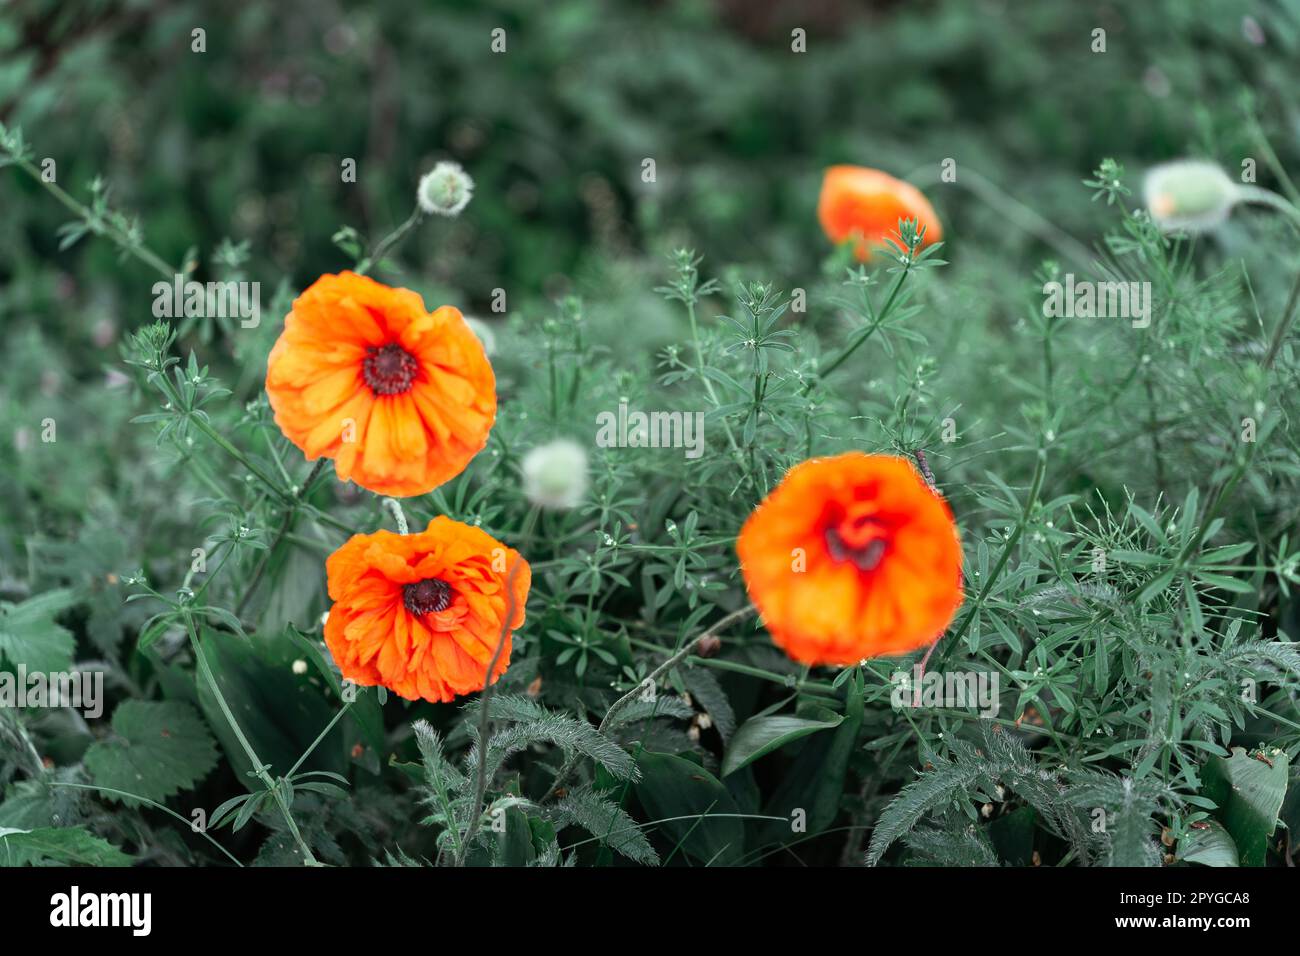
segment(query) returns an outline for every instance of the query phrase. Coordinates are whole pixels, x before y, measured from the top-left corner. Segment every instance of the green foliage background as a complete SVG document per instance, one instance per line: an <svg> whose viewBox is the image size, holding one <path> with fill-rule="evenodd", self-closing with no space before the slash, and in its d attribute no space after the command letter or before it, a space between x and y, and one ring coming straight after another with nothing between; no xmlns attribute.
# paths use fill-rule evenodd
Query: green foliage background
<svg viewBox="0 0 1300 956"><path fill-rule="evenodd" d="M266 355L293 296L319 275L355 264L343 226L371 244L410 214L417 177L439 159L456 159L475 177L475 198L461 218L423 223L378 274L492 323L502 410L489 447L459 480L405 506L413 526L440 512L481 524L540 566L514 662L489 713L491 773L481 829L474 795L480 711L361 695L335 724L342 687L319 643L324 558L342 539L334 524L367 531L388 520L374 496L318 482L292 512L163 401L137 362L158 275L102 237L62 243L70 212L20 168L0 169L0 314L5 344L0 393L0 667L79 664L108 674L106 715L0 710L0 862L202 864L327 862L622 863L1281 864L1300 816L1288 761L1300 750L1294 583L1297 475L1294 336L1279 339L1300 260L1295 230L1281 215L1244 207L1210 237L1166 243L1140 214L1140 170L1180 154L1206 156L1292 198L1300 171L1300 3L1177 0L1143 3L614 3L238 4L33 0L0 9L0 121L57 164L57 183L83 204L100 176L110 205L140 219L145 247L198 277L260 281L263 324L187 323L173 346L220 434L291 488L310 470L270 423L261 389ZM731 542L746 514L794 461L847 448L926 454L964 532L968 601L935 662L946 670L997 670L1004 690L998 718L890 707L892 660L839 672L795 668L748 621L725 632L720 655L672 670L660 702L599 726L616 697L744 599ZM944 266L852 278L815 223L821 170L841 161L880 167L922 186L945 225ZM531 521L517 478L522 454L555 436L590 442L597 412L630 405L711 411L705 459L595 447L587 506ZM1099 272L1153 283L1153 326L1042 317L1042 282L1065 271L1098 276ZM259 778L199 673L200 648L267 771ZM676 248L701 255L698 350L683 302L654 291L694 278ZM904 292L891 313L832 378L817 371L867 330L895 280ZM137 570L166 601L201 587L201 610L176 613L126 583ZM1081 185L1107 156L1122 164L1131 195ZM193 547L207 547L219 572L190 574ZM794 288L807 290L807 313L783 311ZM807 53L790 52L792 28L807 30ZM943 159L957 160L958 182L939 182ZM342 159L357 160L357 183L340 182ZM190 52L193 28L206 29L206 53ZM1239 440L1245 417L1258 422L1257 442ZM195 808L211 822L206 835L189 828ZM960 440L938 438L950 416Z"/></svg>

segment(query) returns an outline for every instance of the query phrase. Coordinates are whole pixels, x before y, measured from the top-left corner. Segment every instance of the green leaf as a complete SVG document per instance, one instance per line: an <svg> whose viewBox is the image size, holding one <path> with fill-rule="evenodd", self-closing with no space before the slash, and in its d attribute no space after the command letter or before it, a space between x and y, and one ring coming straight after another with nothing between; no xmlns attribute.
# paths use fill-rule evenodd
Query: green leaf
<svg viewBox="0 0 1300 956"><path fill-rule="evenodd" d="M199 716L190 705L178 702L156 702L128 700L118 706L111 718L115 739L96 742L87 749L83 763L97 785L127 792L158 802L192 787L215 766L217 755L213 740Z"/></svg>
<svg viewBox="0 0 1300 956"><path fill-rule="evenodd" d="M1240 865L1237 847L1231 836L1218 821L1209 820L1206 827L1192 830L1190 835L1179 846L1179 857L1182 861L1213 867L1236 867Z"/></svg>
<svg viewBox="0 0 1300 956"><path fill-rule="evenodd" d="M637 760L643 778L636 786L637 796L649 816L646 827L656 826L670 844L704 865L730 865L738 861L743 851L744 827L733 797L717 778L697 764L678 756L646 752Z"/></svg>
<svg viewBox="0 0 1300 956"><path fill-rule="evenodd" d="M199 637L216 682L258 757L277 771L284 774L330 722L336 710L320 680L310 672L296 675L291 665L302 656L299 647L282 632L254 634L247 640L204 628ZM253 768L234 734L206 680L197 681L198 703L240 781L251 790L262 790L259 780L246 774ZM343 744L344 730L341 720L312 753L299 772L324 770L346 774L349 765Z"/></svg>
<svg viewBox="0 0 1300 956"><path fill-rule="evenodd" d="M494 774L509 756L535 743L548 742L561 747L567 756L578 753L591 758L620 780L633 779L637 771L631 756L616 743L585 720L551 711L521 695L502 695L492 699L489 706L494 717L517 721L492 736L488 743L488 772ZM477 737L476 716L479 704L475 702L466 707L472 736ZM469 758L470 765L477 761L477 740Z"/></svg>
<svg viewBox="0 0 1300 956"><path fill-rule="evenodd" d="M532 831L528 816L516 806L503 811L505 827L498 837L497 852L497 860L499 864L514 867L531 865L536 858L536 850L533 844Z"/></svg>
<svg viewBox="0 0 1300 956"><path fill-rule="evenodd" d="M745 722L735 734L722 760L721 776L725 777L758 759L796 740L819 731L836 727L845 720L843 716L837 716L831 720L815 720L793 716L776 715L753 718Z"/></svg>
<svg viewBox="0 0 1300 956"><path fill-rule="evenodd" d="M1276 826L1286 793L1288 778L1288 757L1284 751L1271 749L1264 756L1268 762L1250 755L1241 747L1234 747L1229 758L1212 758L1205 768L1203 792L1219 806L1216 816L1235 842L1242 866L1263 866L1266 862L1268 842Z"/></svg>
<svg viewBox="0 0 1300 956"><path fill-rule="evenodd" d="M72 604L74 599L72 592L66 589L59 589L40 594L20 603L0 602L0 662L15 668L22 664L30 671L50 672L71 670L76 640L72 633L54 621L54 617Z"/></svg>
<svg viewBox="0 0 1300 956"><path fill-rule="evenodd" d="M132 865L132 858L111 844L79 827L46 827L28 830L0 828L0 866L76 866L121 867Z"/></svg>
<svg viewBox="0 0 1300 956"><path fill-rule="evenodd" d="M840 800L845 791L849 762L855 749L864 714L861 669L852 668L844 718L832 733L817 736L802 747L792 766L784 773L784 780L766 806L766 813L785 819L770 822L764 840L782 842L801 839L793 827L795 810L804 810L806 833L818 833L830 826L839 812ZM827 709L817 708L818 718L824 721L834 720L837 715Z"/></svg>
<svg viewBox="0 0 1300 956"><path fill-rule="evenodd" d="M635 862L652 866L659 866L659 858L647 839L640 825L617 804L584 785L571 791L555 806L561 827L574 823L586 830L601 843Z"/></svg>
<svg viewBox="0 0 1300 956"><path fill-rule="evenodd" d="M1024 867L1031 866L1034 846L1034 839L1038 821L1037 813L1032 806L1022 806L991 821L987 827L987 834L1001 861L1010 866Z"/></svg>

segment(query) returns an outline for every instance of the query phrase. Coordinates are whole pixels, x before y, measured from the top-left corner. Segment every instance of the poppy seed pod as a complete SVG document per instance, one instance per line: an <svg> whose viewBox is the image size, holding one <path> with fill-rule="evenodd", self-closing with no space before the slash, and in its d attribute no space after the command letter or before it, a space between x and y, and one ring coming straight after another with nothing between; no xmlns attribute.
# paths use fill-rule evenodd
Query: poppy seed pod
<svg viewBox="0 0 1300 956"><path fill-rule="evenodd" d="M1155 223L1164 231L1204 232L1214 228L1226 220L1235 204L1242 198L1239 188L1216 163L1199 160L1178 160L1153 167L1146 174L1143 189L1144 201Z"/></svg>

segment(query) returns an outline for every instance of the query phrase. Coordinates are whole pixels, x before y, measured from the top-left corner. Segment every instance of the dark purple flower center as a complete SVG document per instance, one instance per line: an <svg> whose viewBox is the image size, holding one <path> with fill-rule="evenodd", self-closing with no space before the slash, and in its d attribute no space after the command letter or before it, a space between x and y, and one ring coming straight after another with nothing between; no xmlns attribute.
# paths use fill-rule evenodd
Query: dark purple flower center
<svg viewBox="0 0 1300 956"><path fill-rule="evenodd" d="M839 521L830 523L825 529L824 536L828 553L836 562L851 561L860 571L871 571L879 565L886 551L888 543L888 532L882 523L872 514L860 512L856 514L843 515Z"/></svg>
<svg viewBox="0 0 1300 956"><path fill-rule="evenodd" d="M363 363L363 377L366 383L376 395L386 396L405 393L412 388L419 366L415 358L395 342L379 347L369 347Z"/></svg>
<svg viewBox="0 0 1300 956"><path fill-rule="evenodd" d="M453 594L452 588L444 581L435 577L417 582L405 584L403 588L403 602L408 611L416 615L424 615L431 612L443 611L450 605Z"/></svg>
<svg viewBox="0 0 1300 956"><path fill-rule="evenodd" d="M846 543L837 528L832 527L826 530L825 537L828 551L833 560L840 561L850 561L863 571L870 571L878 566L886 549L886 542L882 539L875 539L860 547L852 547Z"/></svg>

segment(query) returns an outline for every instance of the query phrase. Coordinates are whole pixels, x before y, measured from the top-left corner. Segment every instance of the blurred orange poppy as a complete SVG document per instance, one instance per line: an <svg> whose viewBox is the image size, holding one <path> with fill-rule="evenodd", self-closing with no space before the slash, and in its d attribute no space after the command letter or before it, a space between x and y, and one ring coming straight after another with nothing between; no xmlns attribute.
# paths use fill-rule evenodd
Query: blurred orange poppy
<svg viewBox="0 0 1300 956"><path fill-rule="evenodd" d="M850 165L838 165L826 169L818 205L818 216L825 233L836 244L856 238L854 250L857 260L865 262L872 258L872 249L884 245L887 237L895 233L901 219L915 219L925 231L922 247L927 246L942 239L942 227L931 204L915 186L875 169Z"/></svg>
<svg viewBox="0 0 1300 956"><path fill-rule="evenodd" d="M326 560L328 592L334 602L325 624L324 639L344 677L364 686L383 685L406 699L442 702L483 689L488 668L505 627L505 642L492 678L493 683L509 666L513 631L523 624L531 574L528 562L480 529L438 515L422 533L402 535L384 531L353 536Z"/></svg>
<svg viewBox="0 0 1300 956"><path fill-rule="evenodd" d="M927 485L908 461L899 457L853 452L797 464L748 518L736 543L747 588L775 642L796 660L810 664L848 665L874 656L902 654L934 642L951 621L962 601L962 554L955 523L947 503Z"/></svg>
<svg viewBox="0 0 1300 956"><path fill-rule="evenodd" d="M496 413L495 378L483 349L457 309L446 305L429 314L420 296L409 290L391 288L366 277L346 272L322 276L297 298L268 360L266 390L278 427L311 461L322 456L334 459L337 476L385 496L422 495L460 473L485 444Z"/></svg>

